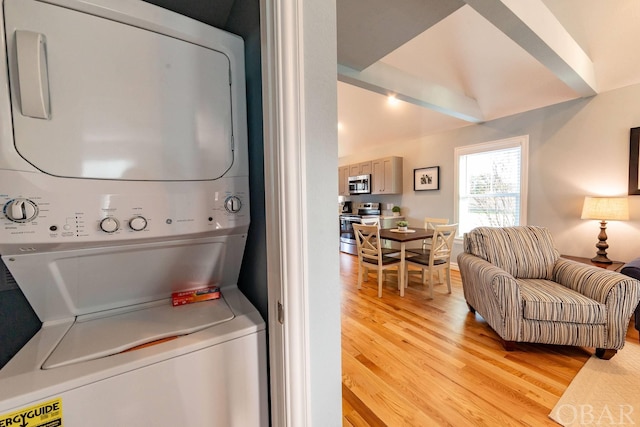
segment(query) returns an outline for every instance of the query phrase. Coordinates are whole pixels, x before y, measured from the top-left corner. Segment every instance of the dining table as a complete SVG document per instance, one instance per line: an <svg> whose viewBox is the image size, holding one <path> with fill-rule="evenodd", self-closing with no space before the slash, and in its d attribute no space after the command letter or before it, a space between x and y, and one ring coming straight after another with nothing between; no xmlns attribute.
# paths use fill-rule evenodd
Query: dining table
<svg viewBox="0 0 640 427"><path fill-rule="evenodd" d="M381 228L379 231L380 239L392 241L400 243L400 265L398 274L398 278L400 291L400 296L404 297L405 281L409 279L406 277L406 265L405 261L406 245L407 242L422 240L433 236L433 229L415 228L409 227L406 231L402 231L397 228Z"/></svg>

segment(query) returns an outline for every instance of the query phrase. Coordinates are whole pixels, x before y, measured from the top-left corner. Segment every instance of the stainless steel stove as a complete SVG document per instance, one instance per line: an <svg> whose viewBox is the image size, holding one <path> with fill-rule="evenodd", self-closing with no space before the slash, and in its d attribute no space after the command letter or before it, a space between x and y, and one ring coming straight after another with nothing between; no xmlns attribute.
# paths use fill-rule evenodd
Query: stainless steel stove
<svg viewBox="0 0 640 427"><path fill-rule="evenodd" d="M340 251L352 254L357 254L355 235L353 229L353 223L362 223L362 219L373 218L379 218L381 213L379 203L366 202L357 204L357 213L346 213L340 215Z"/></svg>

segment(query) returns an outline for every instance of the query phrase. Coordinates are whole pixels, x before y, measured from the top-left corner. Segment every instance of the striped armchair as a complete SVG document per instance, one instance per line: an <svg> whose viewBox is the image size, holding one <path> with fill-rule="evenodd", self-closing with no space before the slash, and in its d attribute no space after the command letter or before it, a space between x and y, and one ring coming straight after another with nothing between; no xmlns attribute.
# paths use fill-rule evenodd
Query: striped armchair
<svg viewBox="0 0 640 427"><path fill-rule="evenodd" d="M518 226L501 228L479 227L464 235L464 251L457 258L462 280L465 299L472 313L478 312L501 338L506 350L514 350L516 342L526 342L593 347L597 356L609 360L624 344L630 318L640 298L640 281L615 272L561 258L554 246L550 232L546 228L531 226Z"/></svg>

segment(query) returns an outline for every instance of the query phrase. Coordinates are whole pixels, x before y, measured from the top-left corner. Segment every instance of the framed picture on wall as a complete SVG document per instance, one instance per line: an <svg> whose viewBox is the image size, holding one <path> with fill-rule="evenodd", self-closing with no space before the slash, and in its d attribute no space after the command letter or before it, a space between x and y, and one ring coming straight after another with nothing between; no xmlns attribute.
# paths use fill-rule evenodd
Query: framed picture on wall
<svg viewBox="0 0 640 427"><path fill-rule="evenodd" d="M628 195L640 195L639 163L640 157L640 127L630 129L630 146L629 169L629 186Z"/></svg>
<svg viewBox="0 0 640 427"><path fill-rule="evenodd" d="M414 191L439 190L439 166L432 166L434 167L429 167L417 169L414 169Z"/></svg>

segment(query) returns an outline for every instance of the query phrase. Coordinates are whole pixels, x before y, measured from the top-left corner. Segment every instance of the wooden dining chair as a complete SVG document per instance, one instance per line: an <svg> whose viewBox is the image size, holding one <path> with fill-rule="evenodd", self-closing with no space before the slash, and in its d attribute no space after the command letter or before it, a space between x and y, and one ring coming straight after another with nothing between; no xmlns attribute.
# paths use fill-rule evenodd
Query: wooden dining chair
<svg viewBox="0 0 640 427"><path fill-rule="evenodd" d="M446 276L448 292L451 293L451 283L450 262L451 254L457 230L458 224L452 224L450 225L434 225L434 232L428 252L429 253L407 257L405 260L407 271L409 265L420 268L422 272L422 283L425 284L426 280L426 272L428 272L429 280L429 297L433 300L433 274L436 270L441 281L440 272L444 271ZM405 277L409 277L407 273Z"/></svg>
<svg viewBox="0 0 640 427"><path fill-rule="evenodd" d="M371 218L361 218L361 223L365 225L376 225L379 229L381 226L379 217L373 217ZM381 248L383 255L388 255L397 254L401 253L399 248L388 247L384 247L383 243Z"/></svg>
<svg viewBox="0 0 640 427"><path fill-rule="evenodd" d="M413 254L421 255L425 257L429 257L429 252L432 241L430 237L423 240L421 248L406 248L407 256L415 255ZM425 230L433 230L436 225L445 225L449 223L449 218L444 218L424 217L424 226ZM420 273L423 283L425 279L424 274L424 270L417 271L412 269L409 274L415 274ZM438 271L439 276L439 280L442 281L442 275L441 277L442 270ZM406 283L408 286L408 279Z"/></svg>
<svg viewBox="0 0 640 427"><path fill-rule="evenodd" d="M449 218L441 218L425 217L424 222L424 226L425 230L433 230L436 225L445 225L449 223ZM423 240L421 248L407 248L406 251L415 254L428 256L428 252L430 248L431 244L431 237Z"/></svg>
<svg viewBox="0 0 640 427"><path fill-rule="evenodd" d="M384 255L380 244L379 227L375 225L353 224L354 233L356 238L356 242L358 258L358 283L357 288L360 289L363 281L368 281L368 269L375 269L378 277L378 297L382 297L382 286L386 271L395 267L399 277L400 259Z"/></svg>
<svg viewBox="0 0 640 427"><path fill-rule="evenodd" d="M380 221L378 217L372 217L370 218L361 218L360 220L362 224L367 225L375 225L379 227Z"/></svg>

